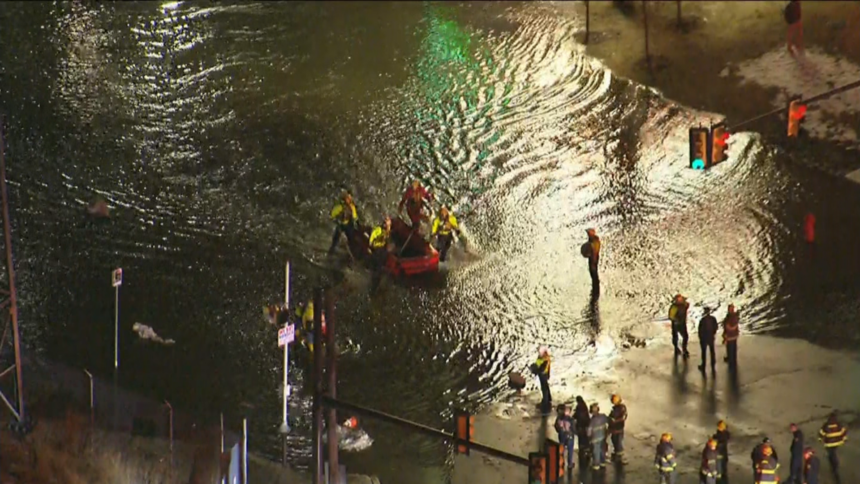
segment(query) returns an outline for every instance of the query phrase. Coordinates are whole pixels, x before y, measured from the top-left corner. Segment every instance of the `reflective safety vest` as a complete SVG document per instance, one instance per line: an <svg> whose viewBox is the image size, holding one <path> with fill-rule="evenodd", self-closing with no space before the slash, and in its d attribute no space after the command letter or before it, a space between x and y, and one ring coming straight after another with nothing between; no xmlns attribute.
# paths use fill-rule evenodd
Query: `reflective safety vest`
<svg viewBox="0 0 860 484"><path fill-rule="evenodd" d="M303 331L311 332L313 327L314 313L314 307L312 299L303 307L305 308L299 307L296 310L296 316L301 319L302 327Z"/></svg>
<svg viewBox="0 0 860 484"><path fill-rule="evenodd" d="M431 234L435 235L438 232L441 236L446 236L450 235L452 230L458 231L459 229L457 219L453 215L449 213L447 220L443 221L438 215L433 222Z"/></svg>
<svg viewBox="0 0 860 484"><path fill-rule="evenodd" d="M819 434L824 446L828 448L841 446L847 441L847 431L840 423L833 421L828 421L820 430Z"/></svg>
<svg viewBox="0 0 860 484"><path fill-rule="evenodd" d="M355 223L358 219L357 210L354 204L347 204L342 201L337 203L336 203L330 213L331 219L336 221L339 225L347 225L351 223Z"/></svg>
<svg viewBox="0 0 860 484"><path fill-rule="evenodd" d="M670 473L675 471L677 464L675 457L673 445L669 442L662 442L657 445L655 459L655 467L662 473Z"/></svg>
<svg viewBox="0 0 860 484"><path fill-rule="evenodd" d="M619 403L620 404L614 405L609 415L609 430L611 434L618 434L623 433L625 423L627 416L627 412L626 405Z"/></svg>
<svg viewBox="0 0 860 484"><path fill-rule="evenodd" d="M535 363L539 373L545 375L548 379L550 375L551 363L551 357L547 354L546 358L542 357L538 357Z"/></svg>
<svg viewBox="0 0 860 484"><path fill-rule="evenodd" d="M738 340L739 334L739 319L737 313L731 313L726 316L723 324L724 324L723 338L725 342L729 342Z"/></svg>
<svg viewBox="0 0 860 484"><path fill-rule="evenodd" d="M589 258L589 265L596 267L599 261L600 256L601 244L600 238L597 235L592 238L590 237L588 242L591 248Z"/></svg>
<svg viewBox="0 0 860 484"><path fill-rule="evenodd" d="M702 455L702 461L700 470L701 474L707 477L720 477L718 466L717 468L718 453L716 449L711 449L706 445Z"/></svg>
<svg viewBox="0 0 860 484"><path fill-rule="evenodd" d="M756 484L777 482L777 470L779 469L779 465L778 461L772 457L766 457L759 462L756 466L756 471L757 477Z"/></svg>
<svg viewBox="0 0 860 484"><path fill-rule="evenodd" d="M668 316L674 325L681 325L686 324L687 316L688 303L684 302L680 303L675 303L673 302L669 309Z"/></svg>
<svg viewBox="0 0 860 484"><path fill-rule="evenodd" d="M372 231L369 241L372 248L376 249L385 248L388 242L390 232L386 232L382 226L378 226Z"/></svg>

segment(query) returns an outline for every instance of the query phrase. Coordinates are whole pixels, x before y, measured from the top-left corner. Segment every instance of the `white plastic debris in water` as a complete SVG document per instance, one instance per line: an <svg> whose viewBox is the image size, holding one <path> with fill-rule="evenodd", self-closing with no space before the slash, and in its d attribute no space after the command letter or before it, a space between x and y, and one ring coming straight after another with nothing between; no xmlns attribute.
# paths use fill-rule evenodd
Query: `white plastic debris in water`
<svg viewBox="0 0 860 484"><path fill-rule="evenodd" d="M364 450L370 447L373 443L373 439L361 428L350 428L344 425L338 425L339 449L348 452L356 452ZM323 440L327 443L327 432L323 432Z"/></svg>
<svg viewBox="0 0 860 484"><path fill-rule="evenodd" d="M139 323L133 323L132 330L136 332L141 339L152 341L158 343L165 345L172 345L176 342L172 339L166 339L162 338L150 327L146 325Z"/></svg>
<svg viewBox="0 0 860 484"><path fill-rule="evenodd" d="M790 55L782 44L773 51L769 52L758 58L742 62L737 67L737 75L742 78L744 83L751 83L770 88L776 87L785 93L773 100L773 107L778 108L786 108L788 97L797 95L808 98L856 81L860 78L860 67L844 58L829 55L817 47L811 47L803 54L795 56ZM860 89L855 89L814 103L809 109L804 127L813 137L855 143L859 141L857 127L839 119L840 115L857 115L860 111ZM730 66L720 74L726 76L736 70Z"/></svg>

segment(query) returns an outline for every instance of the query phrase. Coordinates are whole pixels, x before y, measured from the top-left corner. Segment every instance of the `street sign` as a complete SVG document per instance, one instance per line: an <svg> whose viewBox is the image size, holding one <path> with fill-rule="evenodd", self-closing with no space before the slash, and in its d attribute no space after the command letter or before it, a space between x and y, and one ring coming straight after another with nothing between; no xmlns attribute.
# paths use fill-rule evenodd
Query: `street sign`
<svg viewBox="0 0 860 484"><path fill-rule="evenodd" d="M114 287L118 287L122 285L122 269L120 268L116 268L112 273L112 286Z"/></svg>
<svg viewBox="0 0 860 484"><path fill-rule="evenodd" d="M288 344L294 341L295 337L295 325L291 324L278 330L278 347L283 347Z"/></svg>

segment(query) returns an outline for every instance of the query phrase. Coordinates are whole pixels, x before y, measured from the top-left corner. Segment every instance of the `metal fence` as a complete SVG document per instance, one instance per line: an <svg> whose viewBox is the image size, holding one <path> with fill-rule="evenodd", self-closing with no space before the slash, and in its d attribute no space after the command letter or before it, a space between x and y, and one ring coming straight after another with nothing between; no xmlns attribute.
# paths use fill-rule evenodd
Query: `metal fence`
<svg viewBox="0 0 860 484"><path fill-rule="evenodd" d="M36 358L23 354L24 377L27 384L28 405L36 419L42 418L51 419L62 418L70 409L89 416L91 425L96 428L133 436L162 438L169 442L170 459L173 463L174 442L200 443L201 438L220 438L222 478L212 484L247 484L247 420L225 423L223 413L218 422L213 419L175 409L169 401L159 401L115 385L113 379L96 376L86 369L77 369L58 363Z"/></svg>

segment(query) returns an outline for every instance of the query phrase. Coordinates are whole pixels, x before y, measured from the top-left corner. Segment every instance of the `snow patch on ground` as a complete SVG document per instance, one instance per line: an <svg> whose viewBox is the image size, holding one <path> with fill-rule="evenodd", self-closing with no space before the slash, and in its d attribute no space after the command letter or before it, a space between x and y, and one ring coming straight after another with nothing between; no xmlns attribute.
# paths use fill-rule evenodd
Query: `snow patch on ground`
<svg viewBox="0 0 860 484"><path fill-rule="evenodd" d="M781 47L758 58L742 62L738 65L728 67L720 74L724 77L732 73L740 77L743 83L751 83L770 88L779 88L782 92L773 102L774 108L785 108L790 97L798 95L808 98L838 87L860 80L860 66L839 57L829 55L817 47L810 48L803 54L793 57L785 48ZM858 127L836 119L840 115L848 114L856 116L860 113L860 87L817 102L810 106L804 126L812 137L858 144Z"/></svg>

